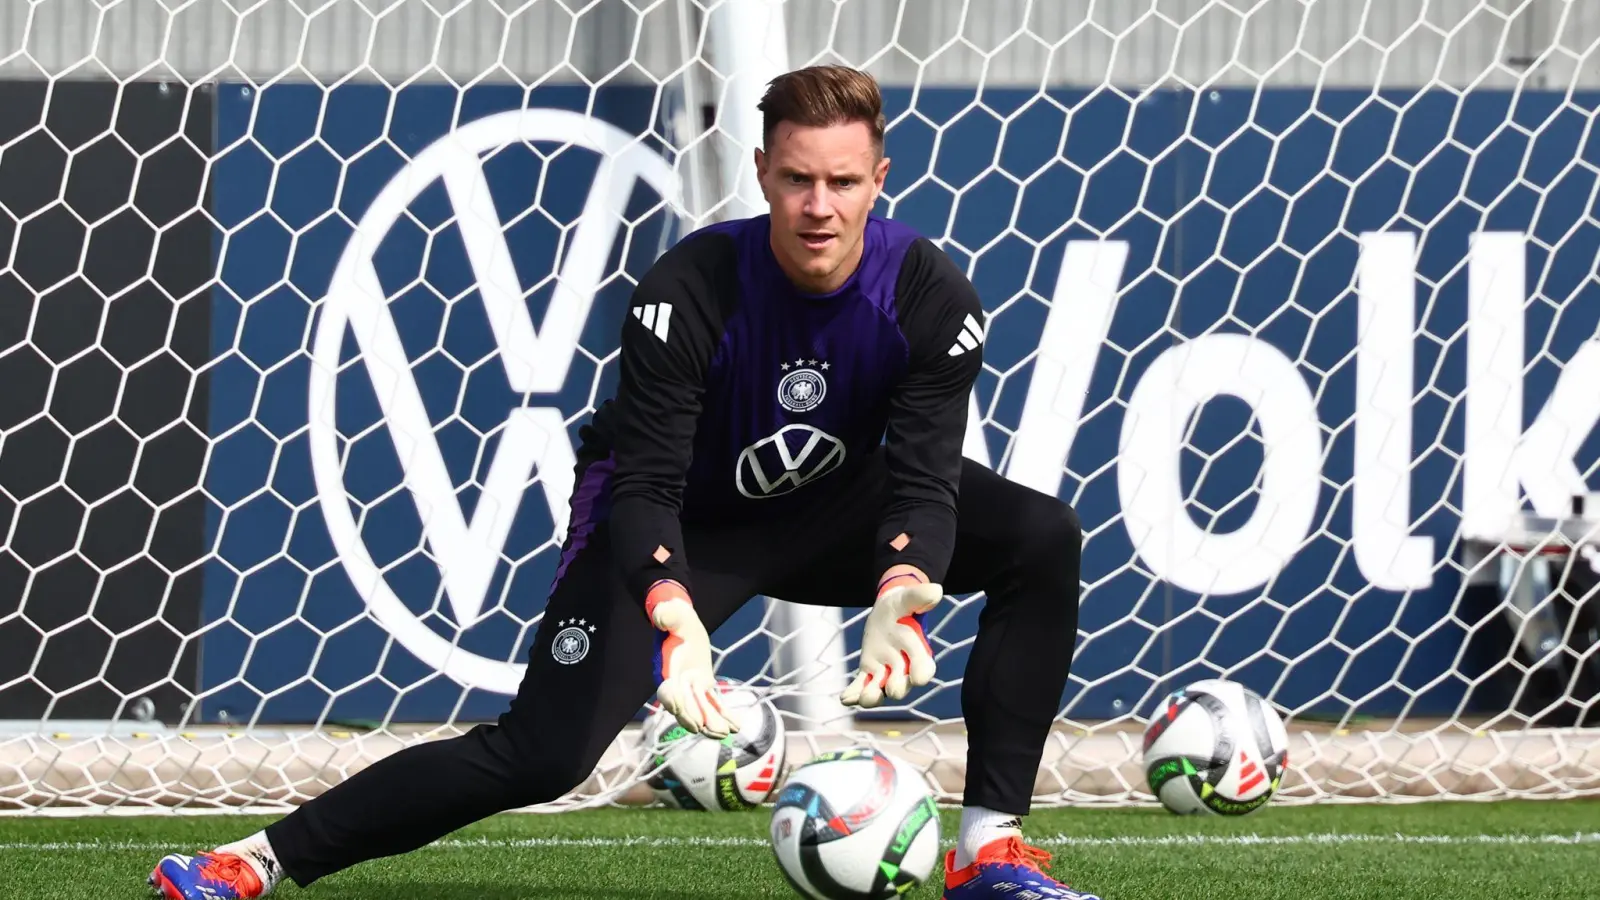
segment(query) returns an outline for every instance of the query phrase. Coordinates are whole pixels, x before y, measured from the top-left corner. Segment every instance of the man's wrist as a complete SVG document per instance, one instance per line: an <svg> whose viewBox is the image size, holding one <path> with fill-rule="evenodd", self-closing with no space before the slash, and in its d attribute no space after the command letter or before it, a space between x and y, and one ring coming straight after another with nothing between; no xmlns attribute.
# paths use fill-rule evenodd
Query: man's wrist
<svg viewBox="0 0 1600 900"><path fill-rule="evenodd" d="M920 583L927 583L929 579L926 574L916 567L904 564L899 564L888 568L879 581L876 593L880 598L887 590L897 587Z"/></svg>
<svg viewBox="0 0 1600 900"><path fill-rule="evenodd" d="M660 579L650 585L646 593L644 608L648 618L654 621L654 611L659 604L668 600L680 599L688 603L692 606L692 602L685 587L675 579Z"/></svg>

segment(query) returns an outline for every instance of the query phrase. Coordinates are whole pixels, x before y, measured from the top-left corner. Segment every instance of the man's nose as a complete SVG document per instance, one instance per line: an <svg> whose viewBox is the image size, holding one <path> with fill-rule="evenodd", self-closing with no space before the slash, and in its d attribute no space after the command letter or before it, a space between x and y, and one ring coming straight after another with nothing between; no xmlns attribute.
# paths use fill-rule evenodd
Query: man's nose
<svg viewBox="0 0 1600 900"><path fill-rule="evenodd" d="M826 219L832 216L831 200L825 184L818 184L813 186L812 190L808 192L803 212L809 217L817 219Z"/></svg>

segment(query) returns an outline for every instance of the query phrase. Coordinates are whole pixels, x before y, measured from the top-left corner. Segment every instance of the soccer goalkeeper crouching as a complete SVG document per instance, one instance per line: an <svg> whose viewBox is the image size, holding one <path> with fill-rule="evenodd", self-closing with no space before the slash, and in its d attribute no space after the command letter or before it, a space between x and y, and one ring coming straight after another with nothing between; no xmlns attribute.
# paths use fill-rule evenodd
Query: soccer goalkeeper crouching
<svg viewBox="0 0 1600 900"><path fill-rule="evenodd" d="M459 737L412 746L381 760L256 834L210 851L161 859L149 880L172 900L259 898L285 877L302 886L363 861L408 852L494 813L557 799L588 778L608 744L653 694L692 732L720 737L737 728L720 703L708 635L756 594L843 607L870 605L858 673L841 698L845 704L871 708L929 682L936 668L921 622L946 593L987 592L961 695L970 744L959 840L945 859L945 897L1082 897L1044 872L1048 855L1024 842L1021 832L1043 750L1069 671L1077 624L1081 531L1071 507L962 458L969 398L983 360L984 312L972 284L941 250L903 225L870 215L888 172L880 92L870 75L843 67L815 67L775 78L762 100L764 146L753 159L770 214L714 225L685 237L658 260L638 284L622 329L619 389L584 428L568 536L523 683L504 715ZM593 630L586 654L563 652L556 622L582 618Z"/></svg>

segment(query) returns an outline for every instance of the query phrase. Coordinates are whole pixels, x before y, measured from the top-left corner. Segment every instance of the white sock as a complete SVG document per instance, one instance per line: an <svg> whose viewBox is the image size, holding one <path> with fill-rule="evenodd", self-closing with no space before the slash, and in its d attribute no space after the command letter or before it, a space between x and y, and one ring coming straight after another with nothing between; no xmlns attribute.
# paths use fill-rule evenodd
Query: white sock
<svg viewBox="0 0 1600 900"><path fill-rule="evenodd" d="M255 870L264 887L263 895L270 891L282 877L282 868L264 831L259 831L254 834L235 842L216 848L217 852L231 853L240 856Z"/></svg>
<svg viewBox="0 0 1600 900"><path fill-rule="evenodd" d="M981 848L994 840L1021 835L1021 817L1008 813L994 811L983 807L968 806L962 808L955 863L956 868L960 869L972 864Z"/></svg>

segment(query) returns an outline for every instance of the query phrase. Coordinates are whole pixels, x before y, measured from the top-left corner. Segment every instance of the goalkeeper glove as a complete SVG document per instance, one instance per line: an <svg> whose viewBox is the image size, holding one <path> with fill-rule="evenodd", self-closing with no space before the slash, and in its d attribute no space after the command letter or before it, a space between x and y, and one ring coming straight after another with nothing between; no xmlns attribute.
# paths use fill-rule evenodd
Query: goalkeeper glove
<svg viewBox="0 0 1600 900"><path fill-rule="evenodd" d="M943 596L942 585L920 581L907 585L902 583L898 586L890 586L881 591L866 621L858 674L841 696L840 703L867 708L877 707L886 696L892 700L904 699L910 687L926 685L937 669L919 617L937 605Z"/></svg>
<svg viewBox="0 0 1600 900"><path fill-rule="evenodd" d="M713 668L709 636L686 593L676 582L659 582L651 590L646 602L646 614L658 632L655 661L659 701L687 731L719 740L738 730L738 725L724 708Z"/></svg>

